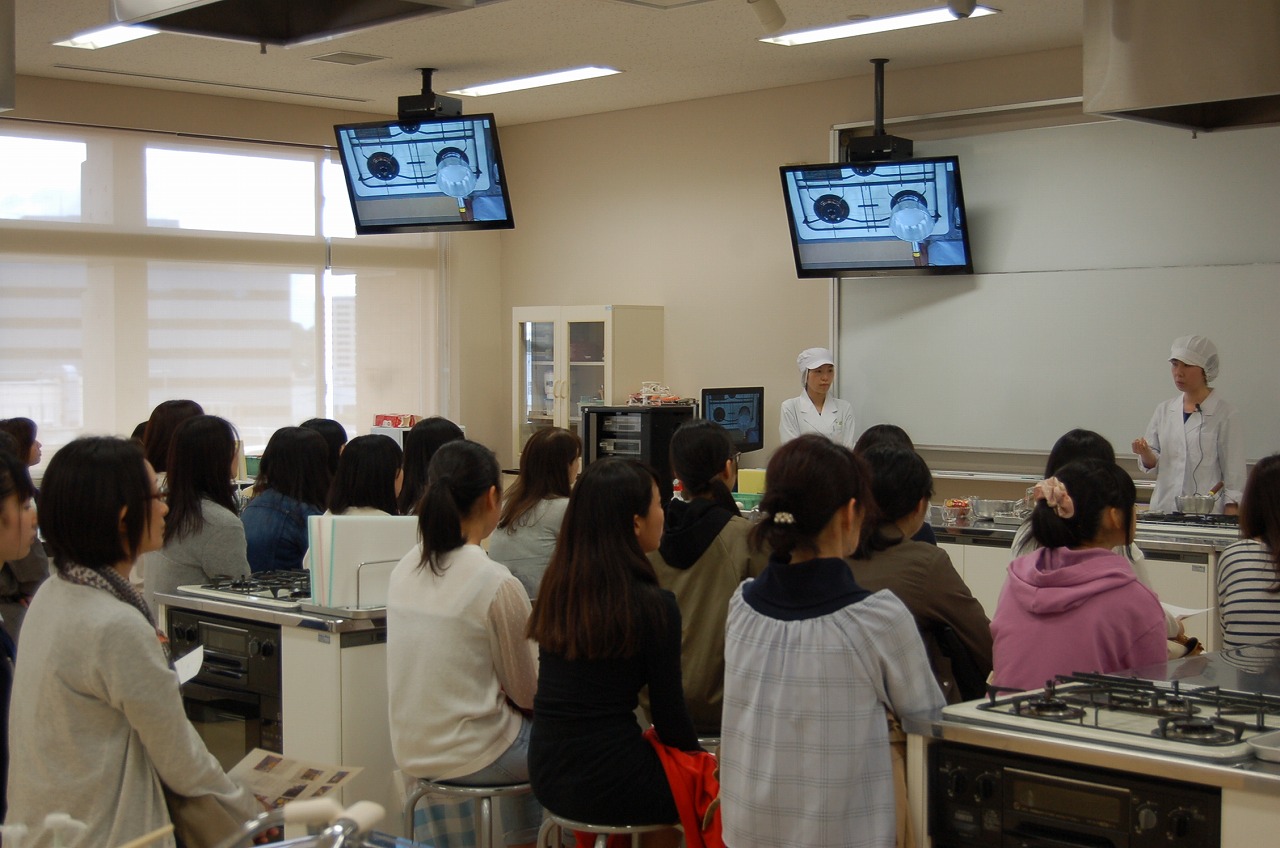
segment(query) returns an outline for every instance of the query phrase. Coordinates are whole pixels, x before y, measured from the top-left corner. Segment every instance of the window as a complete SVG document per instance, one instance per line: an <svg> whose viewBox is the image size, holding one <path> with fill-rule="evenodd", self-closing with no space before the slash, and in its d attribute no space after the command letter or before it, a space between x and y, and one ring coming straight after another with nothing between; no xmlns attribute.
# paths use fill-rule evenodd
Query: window
<svg viewBox="0 0 1280 848"><path fill-rule="evenodd" d="M321 150L170 138L140 133L11 125L0 119L0 327L0 417L25 416L37 421L46 456L82 432L129 434L162 399L191 398L234 423L249 449L261 448L275 429L317 416L339 419L352 436L368 431L376 412L436 413L436 379L437 239L430 235L355 237L340 168Z"/></svg>

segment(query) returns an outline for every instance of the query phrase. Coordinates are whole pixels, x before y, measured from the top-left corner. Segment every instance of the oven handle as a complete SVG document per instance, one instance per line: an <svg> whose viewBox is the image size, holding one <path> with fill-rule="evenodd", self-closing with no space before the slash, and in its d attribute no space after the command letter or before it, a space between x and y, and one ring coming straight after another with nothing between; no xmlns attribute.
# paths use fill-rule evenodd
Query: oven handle
<svg viewBox="0 0 1280 848"><path fill-rule="evenodd" d="M261 696L255 693L224 689L201 684L189 681L180 688L183 699L198 703L231 702L256 707L261 701Z"/></svg>
<svg viewBox="0 0 1280 848"><path fill-rule="evenodd" d="M1015 848L1115 848L1116 842L1103 836L1068 832L1024 822L1013 829L1006 832L1006 839L1003 845Z"/></svg>

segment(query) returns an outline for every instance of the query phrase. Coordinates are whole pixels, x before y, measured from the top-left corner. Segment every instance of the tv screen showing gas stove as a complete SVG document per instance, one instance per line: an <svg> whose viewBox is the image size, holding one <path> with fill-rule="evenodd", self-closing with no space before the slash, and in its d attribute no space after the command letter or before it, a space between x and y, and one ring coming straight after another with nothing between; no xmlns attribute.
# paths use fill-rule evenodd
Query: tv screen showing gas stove
<svg viewBox="0 0 1280 848"><path fill-rule="evenodd" d="M780 169L798 277L966 274L974 272L957 156L874 162L787 166Z"/></svg>
<svg viewBox="0 0 1280 848"><path fill-rule="evenodd" d="M372 234L514 228L514 222L493 115L483 114L405 122L396 121L335 126L335 133L358 234Z"/></svg>

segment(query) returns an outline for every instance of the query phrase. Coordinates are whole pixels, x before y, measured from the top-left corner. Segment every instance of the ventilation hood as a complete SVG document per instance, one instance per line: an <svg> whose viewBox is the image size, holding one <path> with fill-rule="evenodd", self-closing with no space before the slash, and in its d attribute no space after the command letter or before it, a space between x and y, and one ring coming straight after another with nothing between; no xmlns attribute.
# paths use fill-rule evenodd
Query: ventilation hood
<svg viewBox="0 0 1280 848"><path fill-rule="evenodd" d="M1239 0L1235 2L1206 2L1202 0L1084 0L1083 36L1084 58L1083 102L1084 112L1206 131L1280 124L1280 0Z"/></svg>
<svg viewBox="0 0 1280 848"><path fill-rule="evenodd" d="M290 46L326 40L373 26L436 14L465 10L497 0L335 0L171 0L111 0L112 19L119 23L142 24L169 32L280 46Z"/></svg>

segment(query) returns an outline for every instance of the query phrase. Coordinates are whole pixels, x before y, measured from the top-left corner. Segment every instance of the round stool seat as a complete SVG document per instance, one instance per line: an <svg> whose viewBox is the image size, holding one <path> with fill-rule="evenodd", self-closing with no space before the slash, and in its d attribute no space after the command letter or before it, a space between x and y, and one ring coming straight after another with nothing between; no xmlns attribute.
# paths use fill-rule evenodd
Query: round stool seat
<svg viewBox="0 0 1280 848"><path fill-rule="evenodd" d="M531 786L528 782L512 784L478 785L462 785L425 779L418 779L414 790L406 799L404 810L405 837L413 839L415 810L421 798L427 795L436 795L464 799L471 799L476 802L474 814L477 848L493 848L492 823L492 802L494 798L521 794L531 791Z"/></svg>
<svg viewBox="0 0 1280 848"><path fill-rule="evenodd" d="M630 835L632 846L639 846L639 834L678 828L680 823L662 824L618 825L604 825L581 822L558 815L547 810L545 819L539 833L538 848L559 848L561 841L559 837L552 839L552 834L567 830L575 832L596 834L593 848L606 848L609 835Z"/></svg>

